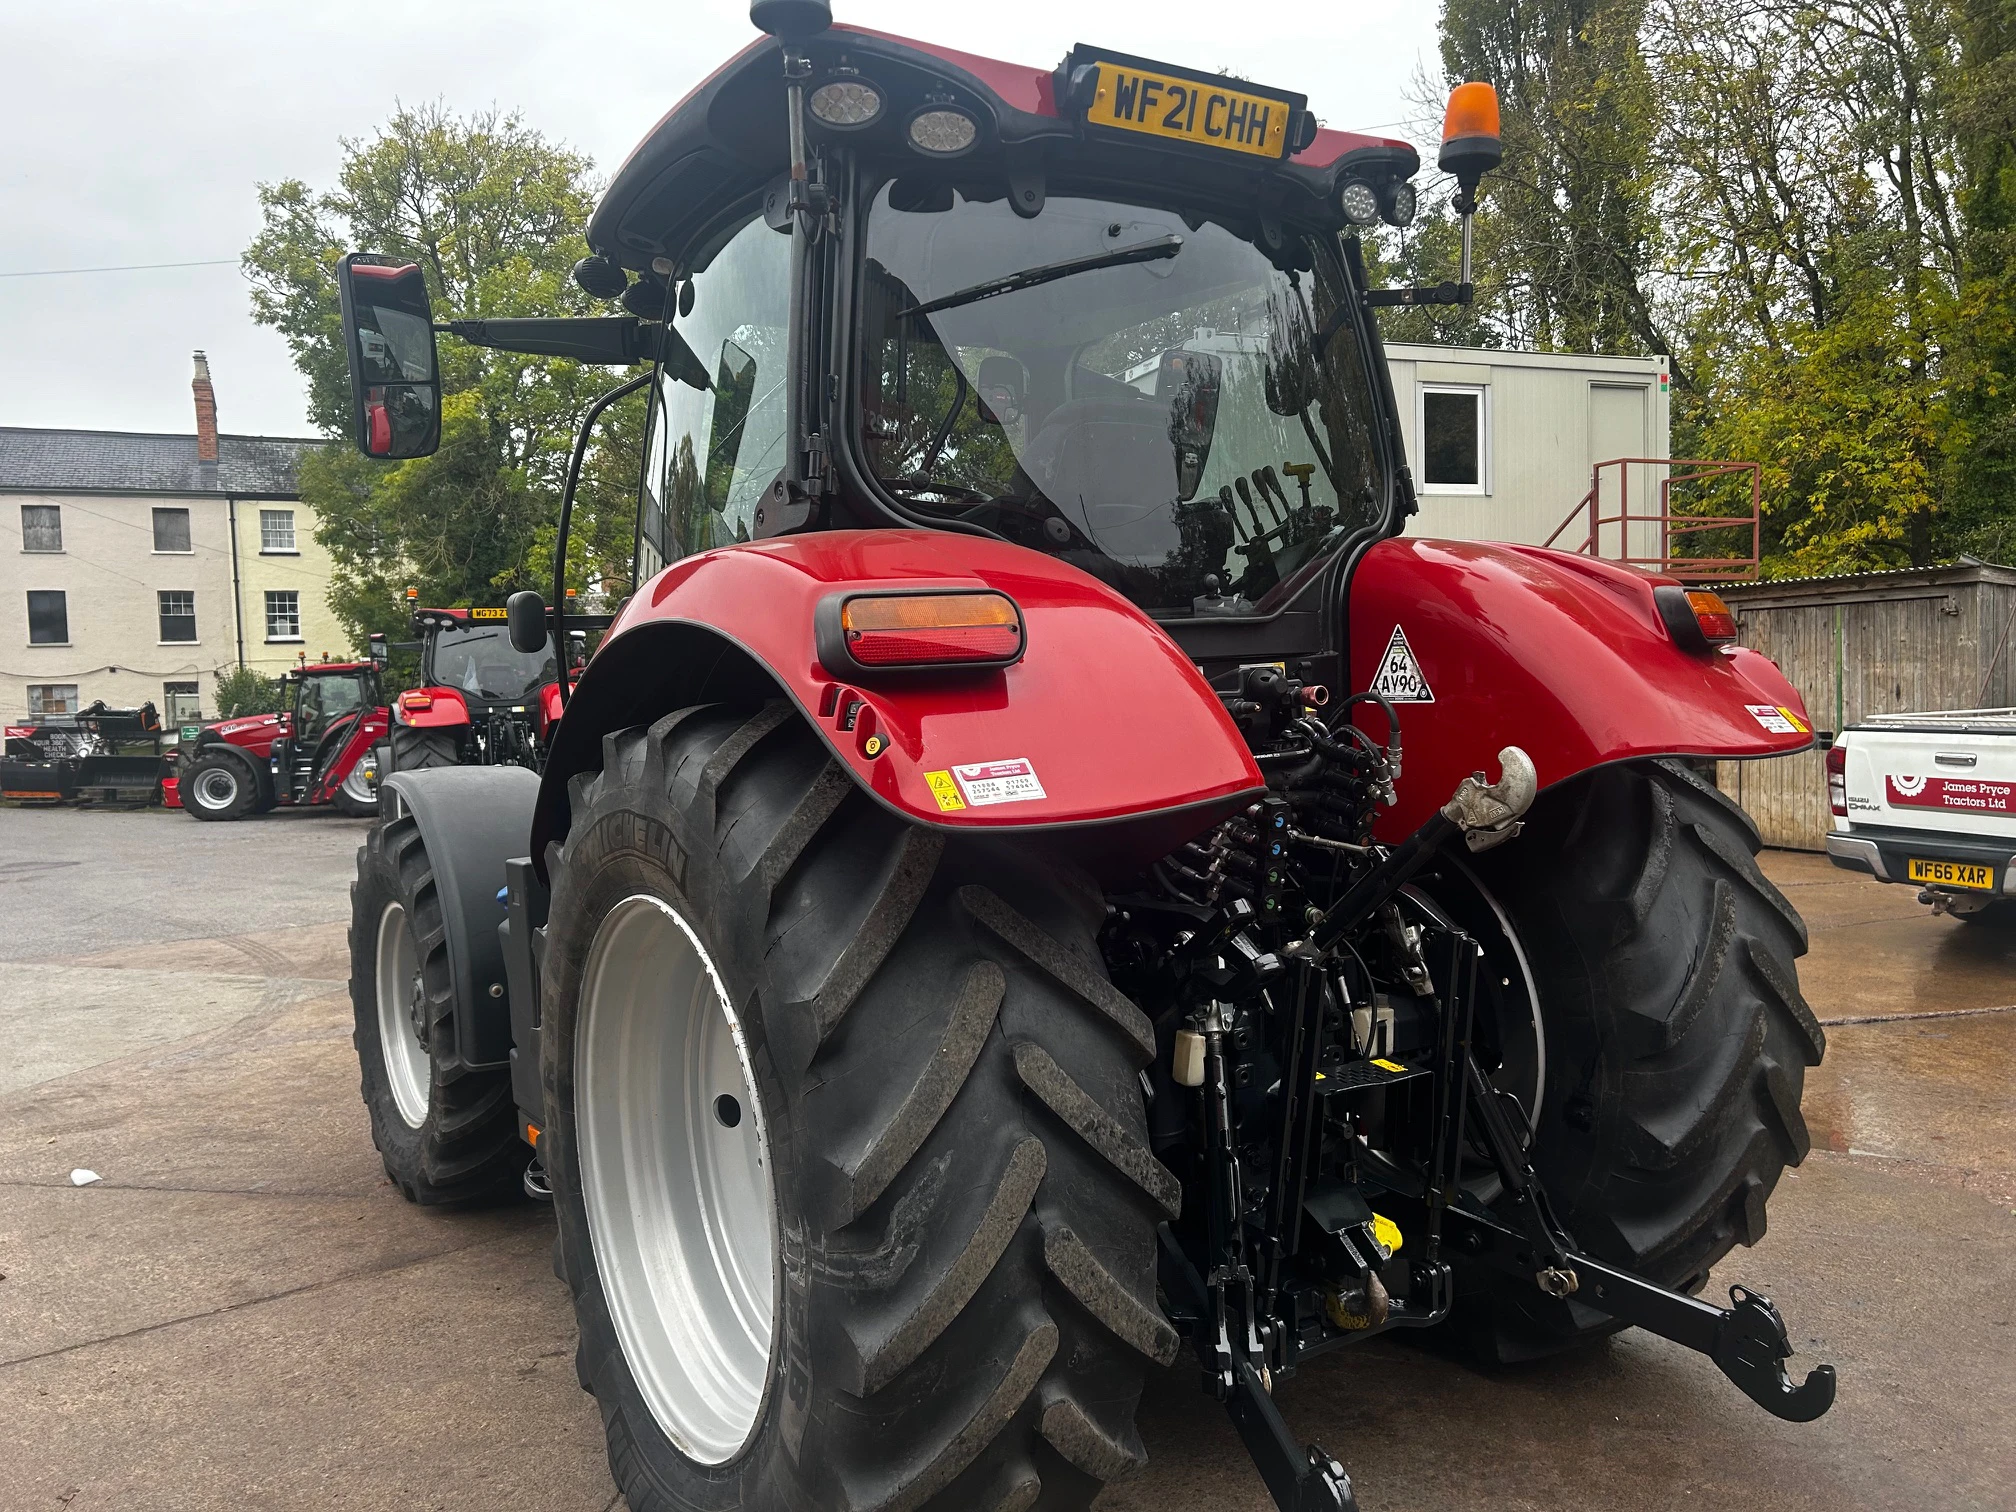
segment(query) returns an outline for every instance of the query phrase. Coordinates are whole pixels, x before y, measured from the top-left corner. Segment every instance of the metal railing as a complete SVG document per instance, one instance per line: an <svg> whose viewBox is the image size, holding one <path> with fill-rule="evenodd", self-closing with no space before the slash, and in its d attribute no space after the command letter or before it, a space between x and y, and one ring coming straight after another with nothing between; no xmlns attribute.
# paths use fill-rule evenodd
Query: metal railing
<svg viewBox="0 0 2016 1512"><path fill-rule="evenodd" d="M1761 467L1759 463L1721 460L1626 457L1597 462L1592 470L1592 487L1543 545L1626 565L1650 569L1692 582L1750 581L1758 576L1761 541ZM1701 504L1713 507L1713 499L1675 504L1675 489L1718 484L1747 476L1749 511L1737 514L1703 514ZM1631 493L1632 468L1659 468L1656 508L1633 511ZM1612 501L1605 498L1605 469L1617 469ZM1579 526L1584 532L1578 544L1563 544L1563 535ZM1722 540L1701 541L1705 532L1727 532ZM1678 554L1675 546L1683 546L1703 554ZM1614 501L1615 512L1606 512L1606 504ZM1727 548L1705 554L1711 546Z"/></svg>

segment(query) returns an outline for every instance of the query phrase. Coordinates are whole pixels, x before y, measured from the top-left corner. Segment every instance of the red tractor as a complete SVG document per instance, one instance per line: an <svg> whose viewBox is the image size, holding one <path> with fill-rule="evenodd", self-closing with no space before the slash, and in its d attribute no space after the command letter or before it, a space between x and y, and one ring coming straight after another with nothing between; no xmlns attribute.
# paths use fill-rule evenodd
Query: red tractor
<svg viewBox="0 0 2016 1512"><path fill-rule="evenodd" d="M380 686L380 665L376 661L307 663L282 675L284 706L280 712L214 722L202 727L194 740L183 740L168 788L168 802L203 820L231 820L283 806L331 806L346 816L369 817L378 813L378 780L390 721Z"/></svg>
<svg viewBox="0 0 2016 1512"><path fill-rule="evenodd" d="M561 708L555 656L544 643L530 652L517 650L508 637L504 608L443 609L414 607L410 615L422 657L421 684L399 695L393 704L388 772L466 765L521 765L537 772Z"/></svg>
<svg viewBox="0 0 2016 1512"><path fill-rule="evenodd" d="M1134 1420L1145 1370L1190 1352L1282 1508L1355 1506L1343 1466L1294 1437L1275 1402L1307 1360L1398 1330L1431 1330L1491 1361L1524 1360L1636 1325L1704 1353L1766 1410L1803 1422L1832 1404L1832 1367L1790 1377L1787 1327L1762 1295L1697 1299L1713 1264L1764 1234L1766 1198L1809 1147L1799 1096L1824 1039L1797 986L1804 925L1756 866L1757 832L1698 766L1808 749L1800 698L1709 596L1669 579L1541 549L1403 536L1415 502L1374 308L1469 298L1469 273L1437 289L1370 288L1359 230L1412 216L1416 153L1404 143L1320 129L1299 94L1087 46L1040 70L830 23L823 0L755 0L759 37L666 115L617 173L590 224L577 282L631 316L435 321L421 267L349 255L338 268L362 449L395 458L435 446L441 402L432 336L648 369L590 407L560 508L558 563L589 430L617 396L649 390L635 586L569 697L544 765L395 773L353 889L352 988L366 1102L386 1171L413 1202L472 1203L520 1185L554 1201L558 1260L619 1486L631 1509L1079 1509L1146 1458ZM1440 158L1466 214L1500 147L1489 86L1456 93ZM523 593L507 606L514 645L560 644L570 617Z"/></svg>

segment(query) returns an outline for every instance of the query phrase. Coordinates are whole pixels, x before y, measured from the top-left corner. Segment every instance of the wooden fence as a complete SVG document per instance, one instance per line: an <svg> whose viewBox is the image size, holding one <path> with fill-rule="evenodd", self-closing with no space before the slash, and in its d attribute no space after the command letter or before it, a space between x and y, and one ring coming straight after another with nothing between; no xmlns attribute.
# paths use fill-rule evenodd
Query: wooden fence
<svg viewBox="0 0 2016 1512"><path fill-rule="evenodd" d="M1741 642L1776 660L1804 699L1818 729L1836 732L1871 714L2016 705L2016 570L1977 562L1952 567L1726 585L1719 590L1738 615ZM1717 782L1753 816L1767 845L1818 851L1830 826L1821 750L1796 756L1718 765Z"/></svg>

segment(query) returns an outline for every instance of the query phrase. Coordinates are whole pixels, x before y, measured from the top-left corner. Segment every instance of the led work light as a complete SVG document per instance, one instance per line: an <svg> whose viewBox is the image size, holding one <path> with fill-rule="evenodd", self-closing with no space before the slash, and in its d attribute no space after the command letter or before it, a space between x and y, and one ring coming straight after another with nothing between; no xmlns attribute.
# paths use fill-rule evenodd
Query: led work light
<svg viewBox="0 0 2016 1512"><path fill-rule="evenodd" d="M947 157L963 153L973 146L977 138L977 121L966 112L949 106L934 106L921 111L911 119L907 135L913 147L929 155Z"/></svg>
<svg viewBox="0 0 2016 1512"><path fill-rule="evenodd" d="M880 118L884 109L884 99L879 90L866 80L855 78L837 78L822 85L813 91L808 100L809 110L815 118L828 127L843 130L865 127Z"/></svg>

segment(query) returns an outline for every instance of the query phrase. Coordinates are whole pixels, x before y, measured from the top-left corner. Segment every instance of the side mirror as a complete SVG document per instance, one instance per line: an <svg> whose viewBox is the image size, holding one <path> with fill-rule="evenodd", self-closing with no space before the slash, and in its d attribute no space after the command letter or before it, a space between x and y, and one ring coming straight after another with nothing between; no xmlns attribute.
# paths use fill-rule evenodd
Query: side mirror
<svg viewBox="0 0 2016 1512"><path fill-rule="evenodd" d="M521 590L509 596L506 603L507 634L511 644L519 653L536 653L549 643L546 606L541 595L535 590Z"/></svg>
<svg viewBox="0 0 2016 1512"><path fill-rule="evenodd" d="M375 667L382 668L389 663L389 650L385 637L382 633L370 633L368 643L368 658Z"/></svg>
<svg viewBox="0 0 2016 1512"><path fill-rule="evenodd" d="M1177 349L1163 352L1156 382L1156 398L1169 407L1169 432L1175 455L1180 500L1191 500L1199 488L1213 441L1222 380L1222 362L1219 356Z"/></svg>
<svg viewBox="0 0 2016 1512"><path fill-rule="evenodd" d="M355 253L344 255L337 267L340 307L353 393L353 420L358 447L367 456L380 459L401 459L433 454L440 442L441 393L431 308L421 269L413 263L398 267L363 261Z"/></svg>

